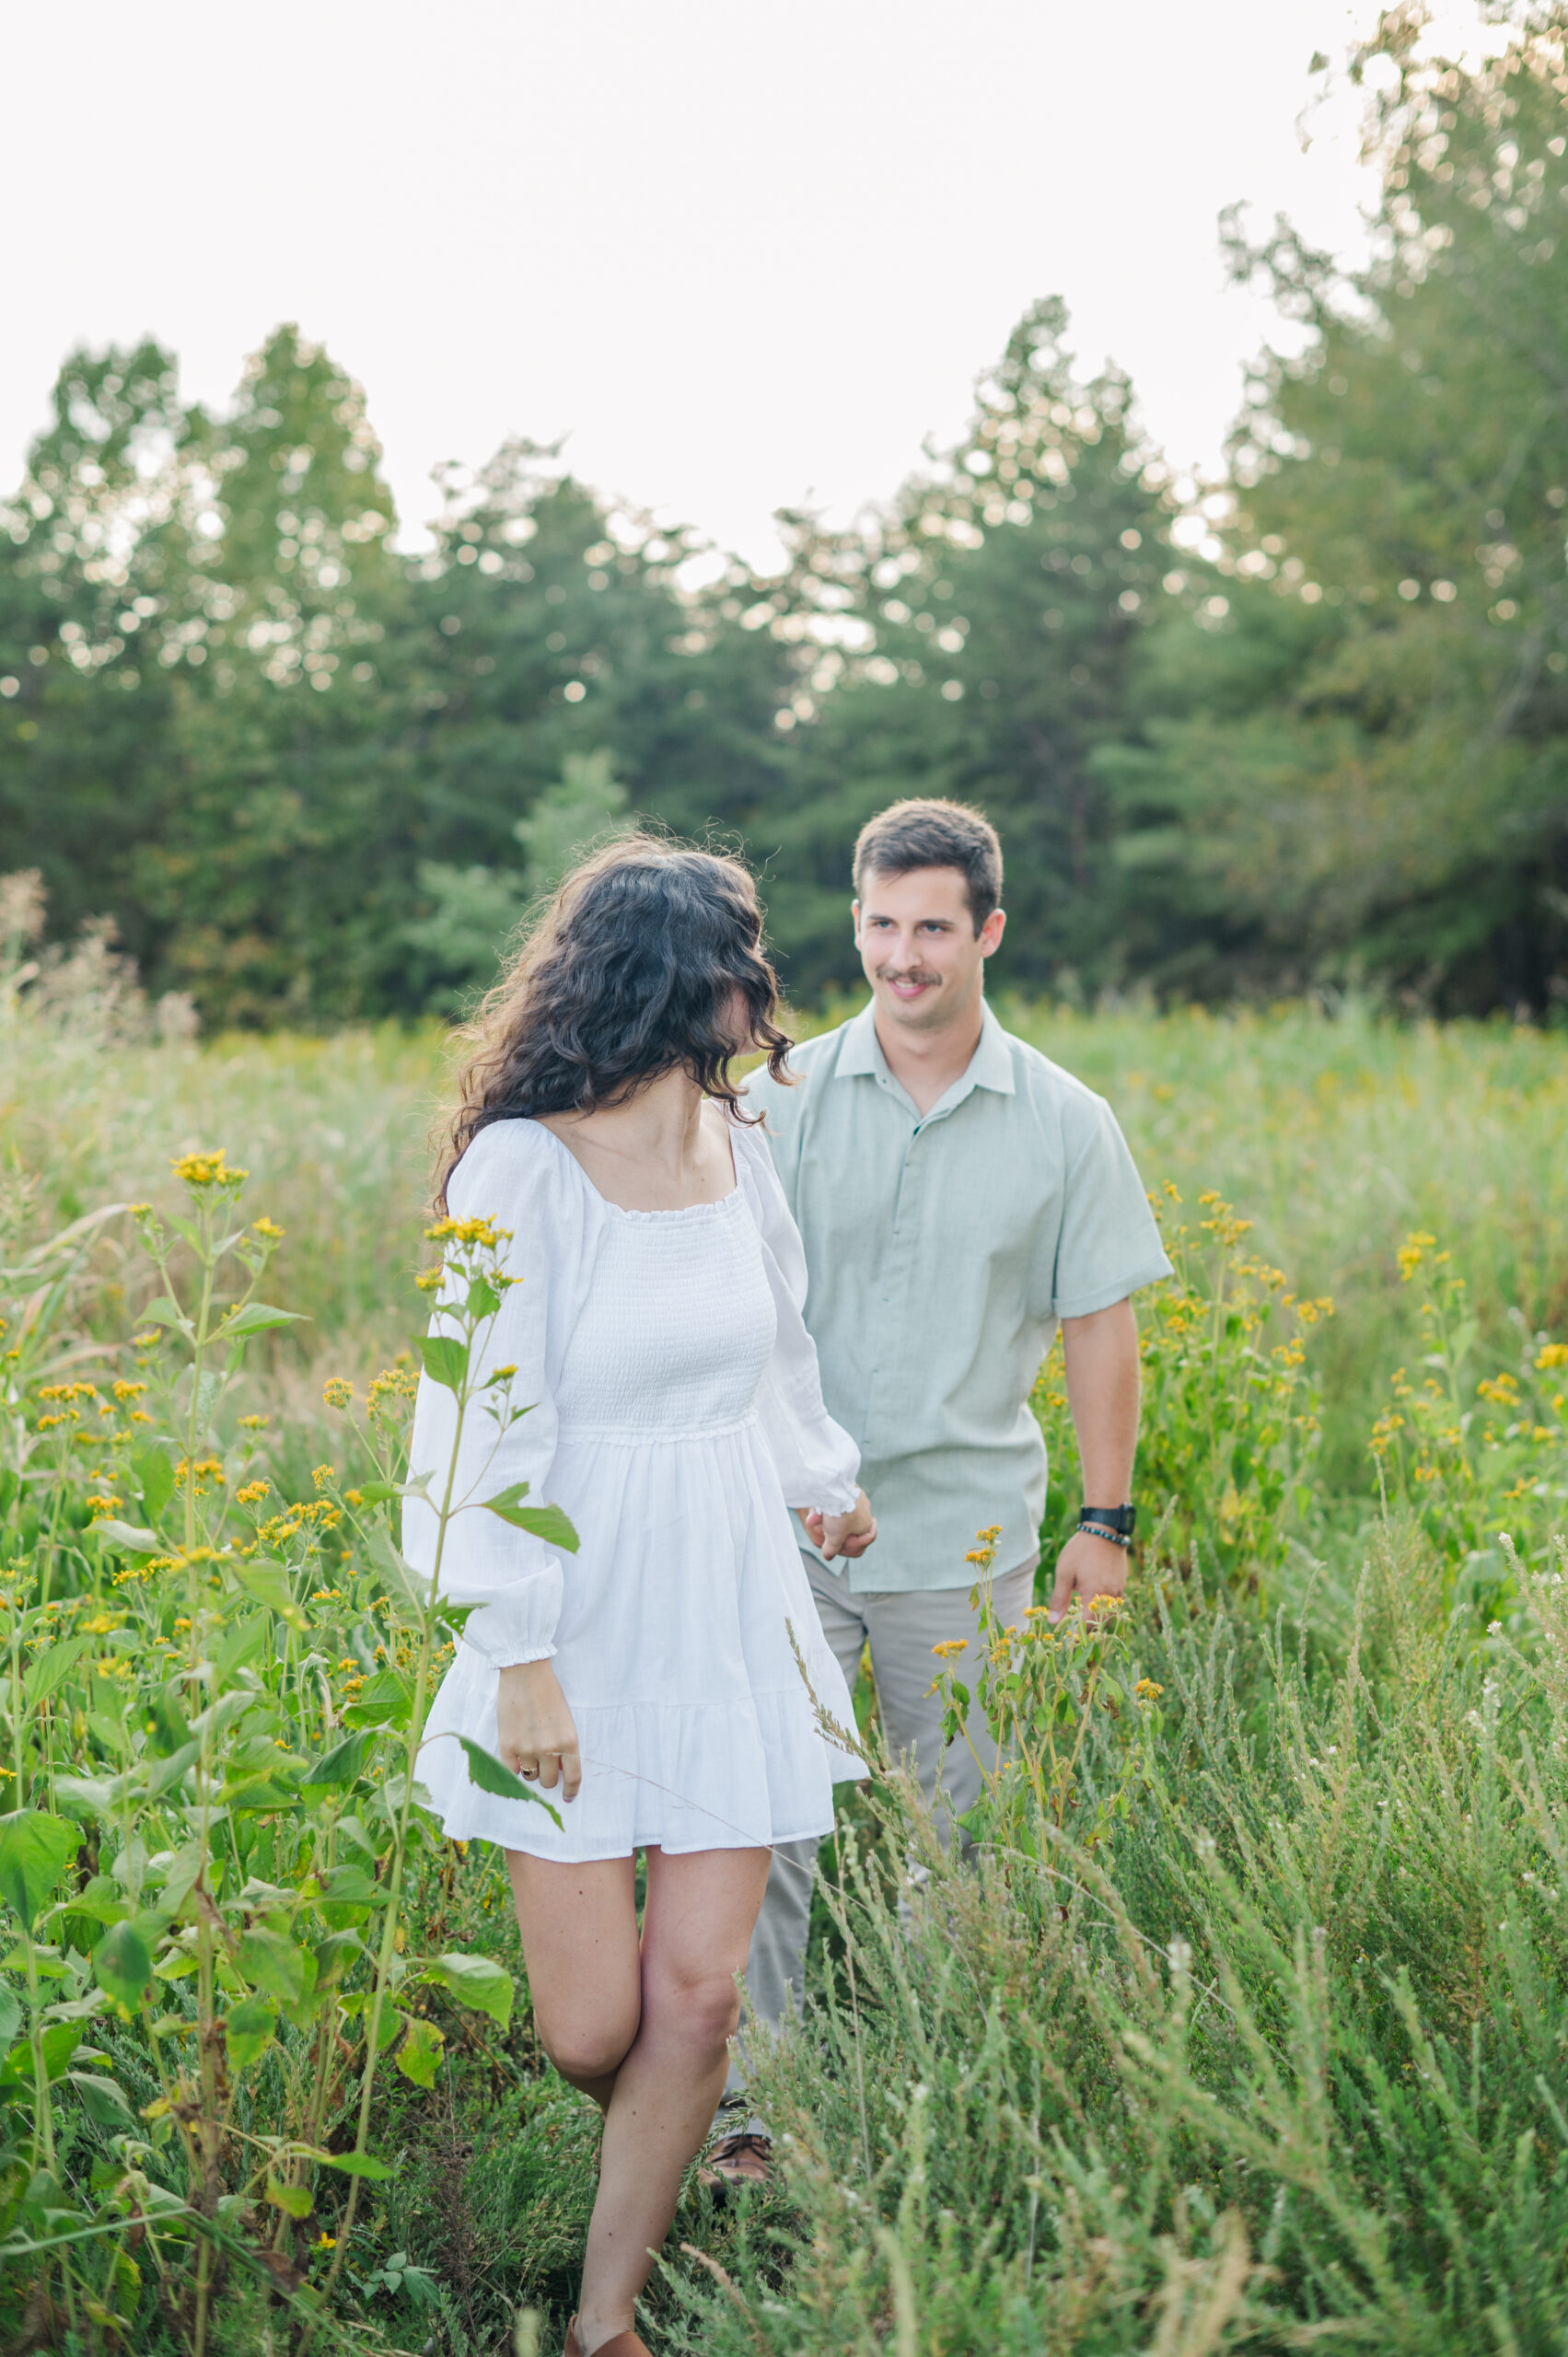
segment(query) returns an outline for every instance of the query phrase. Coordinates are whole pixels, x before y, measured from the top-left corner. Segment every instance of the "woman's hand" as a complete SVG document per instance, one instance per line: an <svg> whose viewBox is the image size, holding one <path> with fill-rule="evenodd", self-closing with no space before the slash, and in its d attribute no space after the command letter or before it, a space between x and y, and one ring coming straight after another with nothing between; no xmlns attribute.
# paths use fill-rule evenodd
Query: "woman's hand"
<svg viewBox="0 0 1568 2357"><path fill-rule="evenodd" d="M846 1514L824 1515L819 1509L798 1509L800 1518L810 1538L829 1562L838 1555L855 1560L864 1554L877 1538L877 1523L865 1492L858 1490L854 1506Z"/></svg>
<svg viewBox="0 0 1568 2357"><path fill-rule="evenodd" d="M504 1667L500 1670L497 1706L498 1754L504 1764L527 1781L537 1781L545 1791L552 1791L559 1781L565 1802L575 1798L583 1777L576 1729L550 1659Z"/></svg>

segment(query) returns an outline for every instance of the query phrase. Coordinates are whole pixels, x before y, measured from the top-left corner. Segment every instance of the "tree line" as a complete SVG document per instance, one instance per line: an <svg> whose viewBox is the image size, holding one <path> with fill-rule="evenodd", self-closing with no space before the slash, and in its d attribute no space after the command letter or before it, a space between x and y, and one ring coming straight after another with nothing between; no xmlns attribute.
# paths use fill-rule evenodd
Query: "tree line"
<svg viewBox="0 0 1568 2357"><path fill-rule="evenodd" d="M999 977L1012 987L1206 997L1358 986L1441 1012L1556 1008L1568 986L1568 6L1519 4L1504 53L1469 68L1424 56L1413 11L1391 11L1352 70L1386 60L1368 127L1382 181L1369 261L1348 277L1282 224L1256 248L1226 227L1230 262L1307 331L1299 357L1262 356L1228 447L1226 478L1194 505L1140 431L1125 376L1077 377L1060 302L1033 305L981 384L966 435L851 532L786 515L787 568L761 578L734 561L692 572L698 539L602 499L536 444L510 441L483 470L445 471L432 547L403 556L363 391L323 351L284 326L253 358L226 414L180 401L174 356L154 343L67 360L20 487L0 512L0 865L41 871L57 935L109 916L151 988L191 993L208 1025L308 1023L456 1009L493 973L495 951L580 842L629 812L741 846L759 867L788 987L809 1000L854 980L845 921L850 845L865 815L900 794L944 793L984 807L1004 832L1011 921Z"/></svg>

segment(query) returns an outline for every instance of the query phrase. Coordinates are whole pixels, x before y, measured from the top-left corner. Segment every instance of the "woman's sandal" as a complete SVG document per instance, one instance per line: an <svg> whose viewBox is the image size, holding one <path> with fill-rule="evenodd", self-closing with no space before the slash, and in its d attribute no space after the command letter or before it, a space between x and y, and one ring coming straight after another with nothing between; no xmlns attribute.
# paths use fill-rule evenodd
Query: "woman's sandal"
<svg viewBox="0 0 1568 2357"><path fill-rule="evenodd" d="M593 2357L650 2357L650 2353L633 2330L626 2330L599 2344ZM563 2357L585 2357L576 2332L577 2320L575 2314L569 2321Z"/></svg>

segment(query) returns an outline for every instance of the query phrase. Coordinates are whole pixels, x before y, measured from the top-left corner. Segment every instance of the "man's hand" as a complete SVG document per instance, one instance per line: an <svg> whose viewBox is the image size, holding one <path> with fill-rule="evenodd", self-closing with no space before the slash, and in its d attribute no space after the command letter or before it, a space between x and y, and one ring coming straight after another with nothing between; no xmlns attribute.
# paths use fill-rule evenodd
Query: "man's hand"
<svg viewBox="0 0 1568 2357"><path fill-rule="evenodd" d="M832 1561L837 1554L851 1560L862 1557L877 1538L877 1524L865 1492L858 1491L854 1507L846 1514L824 1515L819 1509L796 1509L803 1526L826 1560Z"/></svg>
<svg viewBox="0 0 1568 2357"><path fill-rule="evenodd" d="M564 1801L575 1799L581 1785L582 1768L575 1725L549 1659L505 1667L499 1673L497 1709L498 1754L504 1764L527 1781L537 1781L544 1790L552 1791L559 1781Z"/></svg>
<svg viewBox="0 0 1568 2357"><path fill-rule="evenodd" d="M1128 1573L1128 1552L1106 1539L1079 1529L1069 1539L1058 1556L1055 1581L1048 1609L1050 1620L1054 1624L1064 1617L1074 1595L1086 1613L1097 1596L1123 1596Z"/></svg>

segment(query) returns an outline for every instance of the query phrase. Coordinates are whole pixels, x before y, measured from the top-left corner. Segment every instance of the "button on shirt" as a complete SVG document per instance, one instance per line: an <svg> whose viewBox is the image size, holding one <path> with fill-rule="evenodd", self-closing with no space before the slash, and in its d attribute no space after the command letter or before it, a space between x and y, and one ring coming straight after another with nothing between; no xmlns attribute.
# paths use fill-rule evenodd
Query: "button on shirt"
<svg viewBox="0 0 1568 2357"><path fill-rule="evenodd" d="M745 1084L749 1109L763 1109L775 1167L804 1240L810 1280L804 1317L818 1347L826 1408L861 1446L861 1478L879 1521L877 1544L847 1569L854 1592L917 1590L970 1585L966 1557L981 1527L1001 1525L997 1563L1010 1570L1034 1556L1047 1492L1046 1451L1028 1398L1060 1318L1091 1315L1171 1271L1145 1193L1119 1126L1106 1101L984 1013L981 1037L967 1071L923 1117L888 1068L869 1006L849 1022L791 1051L795 1086L780 1086L760 1067Z"/></svg>

